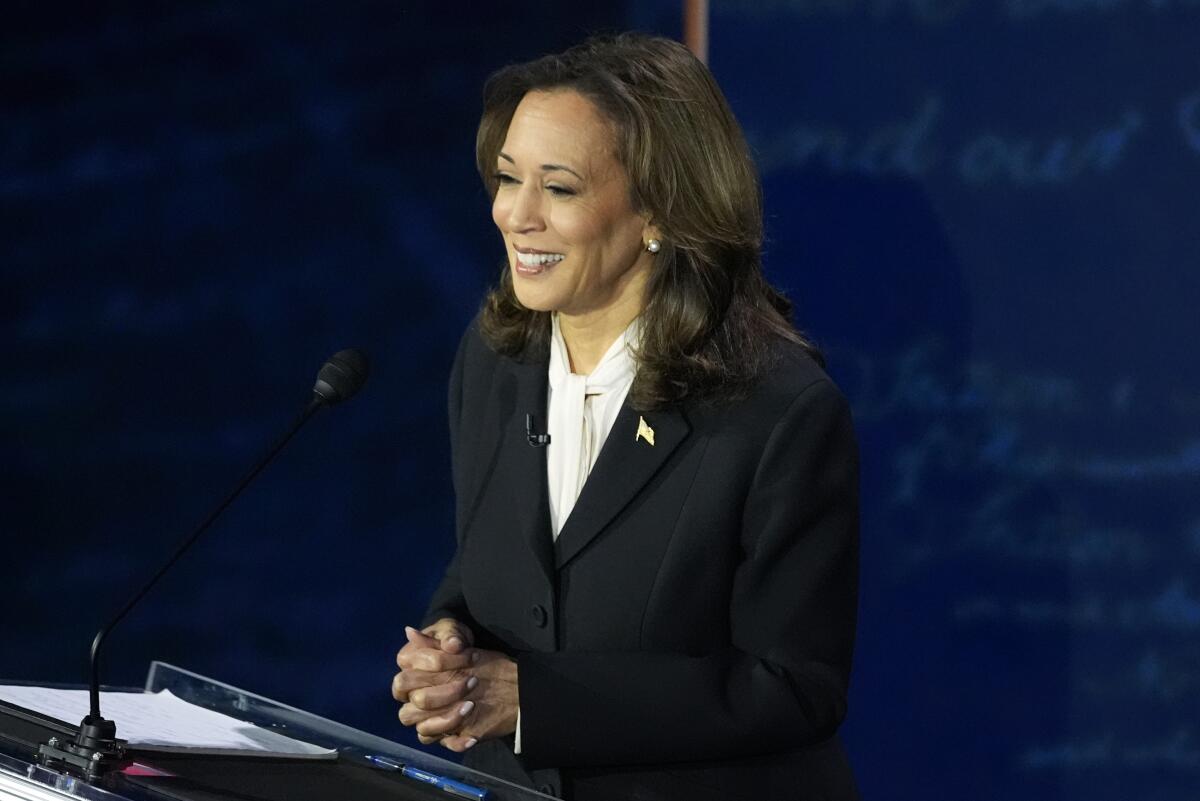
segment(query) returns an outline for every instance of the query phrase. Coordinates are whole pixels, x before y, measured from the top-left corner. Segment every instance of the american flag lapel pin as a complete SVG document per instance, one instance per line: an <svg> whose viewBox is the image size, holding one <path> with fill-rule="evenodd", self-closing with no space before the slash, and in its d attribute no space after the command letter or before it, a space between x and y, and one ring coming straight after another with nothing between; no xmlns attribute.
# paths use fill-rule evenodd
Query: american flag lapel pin
<svg viewBox="0 0 1200 801"><path fill-rule="evenodd" d="M654 430L648 425L643 417L639 416L639 421L637 433L635 437L635 442L643 439L654 447Z"/></svg>

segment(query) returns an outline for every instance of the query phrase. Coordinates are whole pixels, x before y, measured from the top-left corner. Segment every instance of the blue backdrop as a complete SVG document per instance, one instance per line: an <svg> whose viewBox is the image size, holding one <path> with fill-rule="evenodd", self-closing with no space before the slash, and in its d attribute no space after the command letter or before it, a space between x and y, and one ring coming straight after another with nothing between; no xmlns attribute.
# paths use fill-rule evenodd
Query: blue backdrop
<svg viewBox="0 0 1200 801"><path fill-rule="evenodd" d="M451 511L443 396L454 345L502 259L471 154L481 81L497 66L565 47L590 31L633 27L678 36L677 2L623 4L348 2L122 4L114 8L15 6L0 31L0 303L8 372L0 417L4 555L0 563L0 677L82 682L91 635L299 411L321 360L351 343L371 352L375 371L362 397L317 419L109 642L108 682L138 685L150 658L160 658L406 742L387 689L404 624L415 622L451 550ZM711 65L745 127L764 174L769 275L797 301L797 320L822 346L854 409L863 449L863 593L858 655L845 738L866 796L881 799L1189 799L1200 784L1200 368L1200 271L1200 9L1195 0L728 0L712 3Z"/></svg>

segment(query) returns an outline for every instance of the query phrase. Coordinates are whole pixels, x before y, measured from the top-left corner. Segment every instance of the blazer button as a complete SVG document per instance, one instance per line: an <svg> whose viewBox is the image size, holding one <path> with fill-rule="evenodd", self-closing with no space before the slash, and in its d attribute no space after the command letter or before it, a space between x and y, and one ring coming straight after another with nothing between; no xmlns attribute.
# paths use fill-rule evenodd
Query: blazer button
<svg viewBox="0 0 1200 801"><path fill-rule="evenodd" d="M547 625L548 615L546 610L542 605L534 604L529 611L530 616L537 627L543 628Z"/></svg>

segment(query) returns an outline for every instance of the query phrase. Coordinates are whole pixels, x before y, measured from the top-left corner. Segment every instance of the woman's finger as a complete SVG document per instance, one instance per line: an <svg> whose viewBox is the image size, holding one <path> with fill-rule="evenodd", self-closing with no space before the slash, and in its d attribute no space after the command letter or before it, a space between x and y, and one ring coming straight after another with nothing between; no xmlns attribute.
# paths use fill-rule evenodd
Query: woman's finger
<svg viewBox="0 0 1200 801"><path fill-rule="evenodd" d="M437 648L439 645L438 639L434 633L439 624L435 624L420 632L411 626L405 626L405 632L408 642L420 647L428 647Z"/></svg>
<svg viewBox="0 0 1200 801"><path fill-rule="evenodd" d="M454 707L448 712L433 715L416 724L416 732L427 737L440 737L456 731L461 727L474 709L476 704L472 701L468 700Z"/></svg>
<svg viewBox="0 0 1200 801"><path fill-rule="evenodd" d="M421 709L430 711L441 709L455 703L465 700L468 693L478 685L478 677L470 676L443 683L416 689L408 693L408 701Z"/></svg>
<svg viewBox="0 0 1200 801"><path fill-rule="evenodd" d="M440 647L428 648L411 644L400 650L397 659L397 663L402 670L416 670L428 672L440 672L464 669L470 667L478 659L477 652L473 649L469 649L461 653L454 654L443 651Z"/></svg>
<svg viewBox="0 0 1200 801"><path fill-rule="evenodd" d="M391 686L393 698L398 701L405 702L409 700L409 696L412 691L421 688L442 684L459 678L459 674L451 673L437 673L415 670L404 670L394 675Z"/></svg>
<svg viewBox="0 0 1200 801"><path fill-rule="evenodd" d="M428 710L422 709L411 703L404 703L398 711L398 717L401 723L406 726L415 726L433 717L454 715L457 711L459 705L453 705L437 709Z"/></svg>
<svg viewBox="0 0 1200 801"><path fill-rule="evenodd" d="M473 635L468 627L456 620L449 618L444 618L424 629L421 633L436 640L440 648L450 653L460 653L472 645L474 640Z"/></svg>
<svg viewBox="0 0 1200 801"><path fill-rule="evenodd" d="M440 650L440 646L436 639L423 634L410 627L405 627L407 642L396 654L396 663L399 667L404 668L411 665L413 655L418 651L423 649Z"/></svg>
<svg viewBox="0 0 1200 801"><path fill-rule="evenodd" d="M407 642L397 653L396 664L402 668L410 666L414 654L421 650L440 651L444 648L437 637L430 633L439 626L441 630L450 631L440 622L423 632L417 631L414 627L406 626L405 631Z"/></svg>
<svg viewBox="0 0 1200 801"><path fill-rule="evenodd" d="M463 733L450 735L440 738L441 744L450 750L461 753L473 747L478 741L476 737Z"/></svg>

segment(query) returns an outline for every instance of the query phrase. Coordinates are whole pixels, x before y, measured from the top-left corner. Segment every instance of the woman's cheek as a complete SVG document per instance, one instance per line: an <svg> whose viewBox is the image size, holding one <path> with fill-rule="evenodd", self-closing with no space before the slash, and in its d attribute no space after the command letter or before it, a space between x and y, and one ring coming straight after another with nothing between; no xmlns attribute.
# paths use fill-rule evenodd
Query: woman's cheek
<svg viewBox="0 0 1200 801"><path fill-rule="evenodd" d="M502 232L505 230L504 221L510 216L507 207L507 202L501 199L501 195L497 194L492 206L492 218L494 223Z"/></svg>

